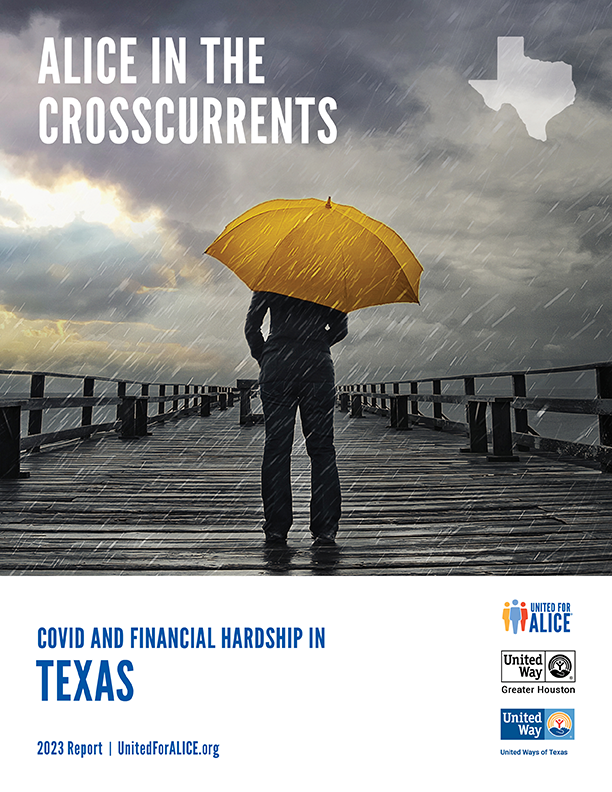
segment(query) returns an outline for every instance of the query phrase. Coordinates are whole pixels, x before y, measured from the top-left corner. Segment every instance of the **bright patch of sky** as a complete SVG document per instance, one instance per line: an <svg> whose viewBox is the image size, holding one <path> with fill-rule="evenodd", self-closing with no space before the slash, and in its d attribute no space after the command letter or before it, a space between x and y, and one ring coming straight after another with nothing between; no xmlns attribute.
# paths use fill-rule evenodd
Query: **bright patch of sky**
<svg viewBox="0 0 612 792"><path fill-rule="evenodd" d="M15 176L0 162L0 199L13 205L18 210L3 218L0 212L0 225L11 228L33 229L38 228L61 228L79 219L85 222L105 225L123 234L142 238L150 234L158 233L158 226L163 214L157 209L135 218L127 214L119 193L114 188L97 186L83 177L57 182L51 189L35 184L23 176Z"/></svg>

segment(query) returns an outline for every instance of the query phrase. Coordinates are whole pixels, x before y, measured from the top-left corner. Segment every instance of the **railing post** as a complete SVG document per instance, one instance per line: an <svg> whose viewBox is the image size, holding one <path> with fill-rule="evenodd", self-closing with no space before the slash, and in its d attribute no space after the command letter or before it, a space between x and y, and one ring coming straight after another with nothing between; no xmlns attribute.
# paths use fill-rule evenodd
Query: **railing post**
<svg viewBox="0 0 612 792"><path fill-rule="evenodd" d="M380 390L381 394L385 394L386 392L386 387L385 383L381 383L380 386ZM384 397L381 401L381 408L386 409L387 403L387 401Z"/></svg>
<svg viewBox="0 0 612 792"><path fill-rule="evenodd" d="M488 442L487 435L486 414L487 404L484 402L468 401L466 408L466 418L468 426L469 444L469 448L462 448L461 451L465 453L484 454L488 453ZM475 396L475 379L471 376L464 378L464 391L466 396Z"/></svg>
<svg viewBox="0 0 612 792"><path fill-rule="evenodd" d="M119 407L120 435L121 439L132 439L137 437L136 430L135 409L136 397L124 395Z"/></svg>
<svg viewBox="0 0 612 792"><path fill-rule="evenodd" d="M93 406L84 406L82 409L81 426L91 426L93 422ZM83 397L94 397L95 378L84 378L83 385Z"/></svg>
<svg viewBox="0 0 612 792"><path fill-rule="evenodd" d="M351 401L350 418L363 418L362 401L362 397L360 393L353 393L351 396Z"/></svg>
<svg viewBox="0 0 612 792"><path fill-rule="evenodd" d="M124 399L126 395L126 387L127 387L125 382L118 382L117 389L117 394L120 399ZM123 406L121 401L117 408L117 420L121 423L123 413L122 408Z"/></svg>
<svg viewBox="0 0 612 792"><path fill-rule="evenodd" d="M396 398L392 398L390 404L390 426L393 428L397 428L398 419L397 400ZM394 395L399 394L400 390L400 385L396 381L392 386L392 390Z"/></svg>
<svg viewBox="0 0 612 792"><path fill-rule="evenodd" d="M229 388L227 392L227 404L228 408L232 408L234 404L234 396L233 389Z"/></svg>
<svg viewBox="0 0 612 792"><path fill-rule="evenodd" d="M173 407L173 412L178 412L179 401L180 400L176 399L172 401ZM178 397L179 393L179 386L180 385L176 384L173 387L173 395Z"/></svg>
<svg viewBox="0 0 612 792"><path fill-rule="evenodd" d="M529 434L528 414L527 410L521 409L514 409L514 413L515 429L517 433ZM516 397L526 397L527 393L526 386L526 378L525 374L516 374L512 376L513 388L513 395ZM517 444L517 450L522 451L528 451L529 447L523 444Z"/></svg>
<svg viewBox="0 0 612 792"><path fill-rule="evenodd" d="M28 435L40 434L42 431L43 410L30 410L28 418ZM44 395L45 375L41 374L33 374L31 379L30 398L42 398ZM32 448L32 452L40 452L40 446Z"/></svg>
<svg viewBox="0 0 612 792"><path fill-rule="evenodd" d="M597 394L598 398L603 398L607 399L612 398L612 366L600 366L596 368L596 378ZM599 431L599 439L602 446L612 446L612 416L608 415L598 415ZM601 462L601 471L607 473L612 473L612 464L605 462Z"/></svg>
<svg viewBox="0 0 612 792"><path fill-rule="evenodd" d="M152 434L148 430L148 401L150 386L148 383L141 383L141 397L136 400L135 409L135 427L136 435L140 437Z"/></svg>
<svg viewBox="0 0 612 792"><path fill-rule="evenodd" d="M244 381L238 381L238 386L240 390L240 424L243 425L249 422L251 411L251 383Z"/></svg>
<svg viewBox="0 0 612 792"><path fill-rule="evenodd" d="M135 400L134 433L136 437L143 437L149 435L148 428L148 398L144 396L136 399Z"/></svg>
<svg viewBox="0 0 612 792"><path fill-rule="evenodd" d="M21 420L21 406L16 406L0 407L0 478L16 479L29 477L29 473L20 471L20 442Z"/></svg>
<svg viewBox="0 0 612 792"><path fill-rule="evenodd" d="M396 419L397 422L395 428L399 430L409 430L412 428L410 424L408 408L409 394L401 394L396 397L397 406Z"/></svg>
<svg viewBox="0 0 612 792"><path fill-rule="evenodd" d="M513 454L513 444L511 426L511 413L510 404L513 397L498 397L491 403L492 417L493 454L487 457L487 460L497 462L518 461L519 457Z"/></svg>
<svg viewBox="0 0 612 792"><path fill-rule="evenodd" d="M377 400L375 396L373 395L371 398L371 406L376 409L377 404ZM377 388L376 384L372 384L371 383L370 388L371 393L376 395L377 389Z"/></svg>
<svg viewBox="0 0 612 792"><path fill-rule="evenodd" d="M161 400L158 404L158 415L161 415L165 413L165 402ZM158 395L161 397L165 397L166 393L166 386L163 384L159 384L159 391Z"/></svg>
<svg viewBox="0 0 612 792"><path fill-rule="evenodd" d="M219 392L218 396L219 404L219 410L224 412L227 408L227 394L224 392Z"/></svg>
<svg viewBox="0 0 612 792"><path fill-rule="evenodd" d="M433 416L434 420L441 422L443 420L442 403L438 402L433 402ZM441 380L436 379L432 381L432 395L441 395ZM441 430L442 428L441 423L435 425L434 428L436 430Z"/></svg>
<svg viewBox="0 0 612 792"><path fill-rule="evenodd" d="M420 413L419 406L419 401L415 399L411 401L411 414L417 417ZM418 395L418 387L419 383L415 381L410 383L410 391L412 395Z"/></svg>
<svg viewBox="0 0 612 792"><path fill-rule="evenodd" d="M252 425L254 421L251 408L251 395L252 389L257 382L257 380L245 379L239 379L236 386L240 394L240 412L239 421L240 425Z"/></svg>
<svg viewBox="0 0 612 792"><path fill-rule="evenodd" d="M342 412L349 412L349 393L344 391L339 394L340 410Z"/></svg>
<svg viewBox="0 0 612 792"><path fill-rule="evenodd" d="M202 386L202 392L200 400L200 417L210 417L211 413L210 405L211 399L210 395L203 392L205 386Z"/></svg>

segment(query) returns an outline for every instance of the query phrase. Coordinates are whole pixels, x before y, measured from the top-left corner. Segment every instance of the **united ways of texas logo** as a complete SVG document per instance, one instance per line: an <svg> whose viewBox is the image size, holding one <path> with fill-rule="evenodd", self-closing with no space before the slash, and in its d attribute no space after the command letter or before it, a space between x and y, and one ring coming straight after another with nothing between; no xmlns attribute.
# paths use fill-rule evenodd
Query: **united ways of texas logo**
<svg viewBox="0 0 612 792"><path fill-rule="evenodd" d="M534 602L528 603L522 600L513 599L505 601L502 611L502 618L505 631L513 634L526 633L570 633L571 606L569 602Z"/></svg>
<svg viewBox="0 0 612 792"><path fill-rule="evenodd" d="M503 708L501 712L501 740L574 740L574 728L575 718L574 709L563 709Z"/></svg>

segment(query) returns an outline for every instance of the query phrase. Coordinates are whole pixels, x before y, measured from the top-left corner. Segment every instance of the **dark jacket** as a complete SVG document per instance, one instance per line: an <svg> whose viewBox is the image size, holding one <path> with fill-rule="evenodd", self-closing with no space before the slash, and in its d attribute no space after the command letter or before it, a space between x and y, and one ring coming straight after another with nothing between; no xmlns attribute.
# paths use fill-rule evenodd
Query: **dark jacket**
<svg viewBox="0 0 612 792"><path fill-rule="evenodd" d="M308 301L269 292L254 292L252 300L246 317L245 334L252 356L261 364L263 352L279 352L287 349L329 353L330 346L345 338L348 332L347 315L340 311ZM270 313L270 331L268 337L264 342L261 328L268 309Z"/></svg>

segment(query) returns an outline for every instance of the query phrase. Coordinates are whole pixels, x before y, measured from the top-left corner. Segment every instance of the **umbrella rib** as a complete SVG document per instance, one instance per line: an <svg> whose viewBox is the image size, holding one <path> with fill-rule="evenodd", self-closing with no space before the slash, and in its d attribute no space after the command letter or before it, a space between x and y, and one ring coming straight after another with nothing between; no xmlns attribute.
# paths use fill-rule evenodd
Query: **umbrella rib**
<svg viewBox="0 0 612 792"><path fill-rule="evenodd" d="M225 228L214 241L216 242L222 240L226 233L232 233L239 228L247 223L251 222L252 220L265 214L273 213L279 211L279 210L271 206L270 208L251 216L242 219L239 217L234 220L230 223ZM283 210L293 214L299 214L299 209L295 209L291 207ZM291 229L293 231L295 227Z"/></svg>
<svg viewBox="0 0 612 792"><path fill-rule="evenodd" d="M349 305L350 303L349 299L348 286L348 270L346 262L344 250L344 245L341 248L342 263L344 274L343 282L344 288L344 293L346 304Z"/></svg>
<svg viewBox="0 0 612 792"><path fill-rule="evenodd" d="M406 281L410 294L416 298L418 304L418 297L413 288L408 278L401 263L393 252L380 236L377 235L372 231L352 218L347 214L341 212L342 215L353 224L358 226L359 229L373 235L386 249L392 257L397 260L400 268L400 270ZM400 240L407 248L420 268L422 273L424 269L412 251L399 235L396 234ZM390 227L385 226L388 230L393 231Z"/></svg>

